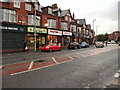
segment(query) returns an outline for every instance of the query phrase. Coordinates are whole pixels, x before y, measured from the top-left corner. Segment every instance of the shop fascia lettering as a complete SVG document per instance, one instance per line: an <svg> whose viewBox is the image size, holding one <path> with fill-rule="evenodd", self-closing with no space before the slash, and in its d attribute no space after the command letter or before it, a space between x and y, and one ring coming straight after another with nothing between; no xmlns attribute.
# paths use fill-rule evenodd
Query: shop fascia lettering
<svg viewBox="0 0 120 90"><path fill-rule="evenodd" d="M10 27L8 27L0 26L0 29L12 30L18 31L18 28Z"/></svg>
<svg viewBox="0 0 120 90"><path fill-rule="evenodd" d="M62 31L55 30L49 29L48 29L48 34L51 35L57 35L62 36Z"/></svg>
<svg viewBox="0 0 120 90"><path fill-rule="evenodd" d="M39 33L47 33L47 29L40 28L36 28L36 32ZM34 32L34 27L28 27L28 32Z"/></svg>
<svg viewBox="0 0 120 90"><path fill-rule="evenodd" d="M67 35L72 36L72 33L70 32L63 31L63 35Z"/></svg>

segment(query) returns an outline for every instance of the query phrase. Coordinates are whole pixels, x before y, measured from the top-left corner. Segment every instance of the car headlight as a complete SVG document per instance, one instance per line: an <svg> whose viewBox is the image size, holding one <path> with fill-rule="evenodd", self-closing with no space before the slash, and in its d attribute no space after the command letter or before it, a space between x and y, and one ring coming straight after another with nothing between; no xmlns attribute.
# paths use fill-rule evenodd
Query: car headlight
<svg viewBox="0 0 120 90"><path fill-rule="evenodd" d="M48 48L49 48L49 46L45 47Z"/></svg>

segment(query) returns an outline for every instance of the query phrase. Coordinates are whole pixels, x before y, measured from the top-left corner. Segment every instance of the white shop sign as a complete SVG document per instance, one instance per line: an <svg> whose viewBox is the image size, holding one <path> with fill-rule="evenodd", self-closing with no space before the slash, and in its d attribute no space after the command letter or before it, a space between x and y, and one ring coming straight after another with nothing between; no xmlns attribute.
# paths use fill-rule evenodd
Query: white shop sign
<svg viewBox="0 0 120 90"><path fill-rule="evenodd" d="M49 29L48 29L48 34L51 35L57 35L62 36L62 31L55 30Z"/></svg>
<svg viewBox="0 0 120 90"><path fill-rule="evenodd" d="M67 35L72 36L72 33L70 32L63 31L63 35Z"/></svg>

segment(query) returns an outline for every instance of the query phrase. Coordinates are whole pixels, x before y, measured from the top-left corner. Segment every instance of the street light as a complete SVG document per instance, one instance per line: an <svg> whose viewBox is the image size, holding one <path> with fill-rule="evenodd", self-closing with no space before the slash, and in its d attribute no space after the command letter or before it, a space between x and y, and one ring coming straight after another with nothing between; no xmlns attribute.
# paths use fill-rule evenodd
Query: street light
<svg viewBox="0 0 120 90"><path fill-rule="evenodd" d="M97 27L98 27L100 26L96 26L96 42L97 40Z"/></svg>
<svg viewBox="0 0 120 90"><path fill-rule="evenodd" d="M96 20L97 19L93 19L93 32L94 30L94 23Z"/></svg>
<svg viewBox="0 0 120 90"><path fill-rule="evenodd" d="M96 37L97 35L97 28L100 26L96 26Z"/></svg>

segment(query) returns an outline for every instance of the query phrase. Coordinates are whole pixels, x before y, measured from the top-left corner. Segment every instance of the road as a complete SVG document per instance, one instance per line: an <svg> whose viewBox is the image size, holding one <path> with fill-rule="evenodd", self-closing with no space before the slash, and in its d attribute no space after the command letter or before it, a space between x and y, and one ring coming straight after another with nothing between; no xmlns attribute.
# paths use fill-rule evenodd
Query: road
<svg viewBox="0 0 120 90"><path fill-rule="evenodd" d="M61 63L55 58L57 63L53 65L47 67L29 71L27 72L20 73L13 75L11 75L3 76L3 88L101 88L110 81L114 78L114 76L118 69L118 46L116 45L108 45L107 47L101 48L93 48L95 47L85 49L75 50L67 50L60 52L49 53L48 55L55 55L51 57L57 57L62 56L67 54L67 55L71 56L71 60L67 62L63 63ZM73 56L79 56L79 58L73 58ZM64 52L66 53L63 53Z"/></svg>

